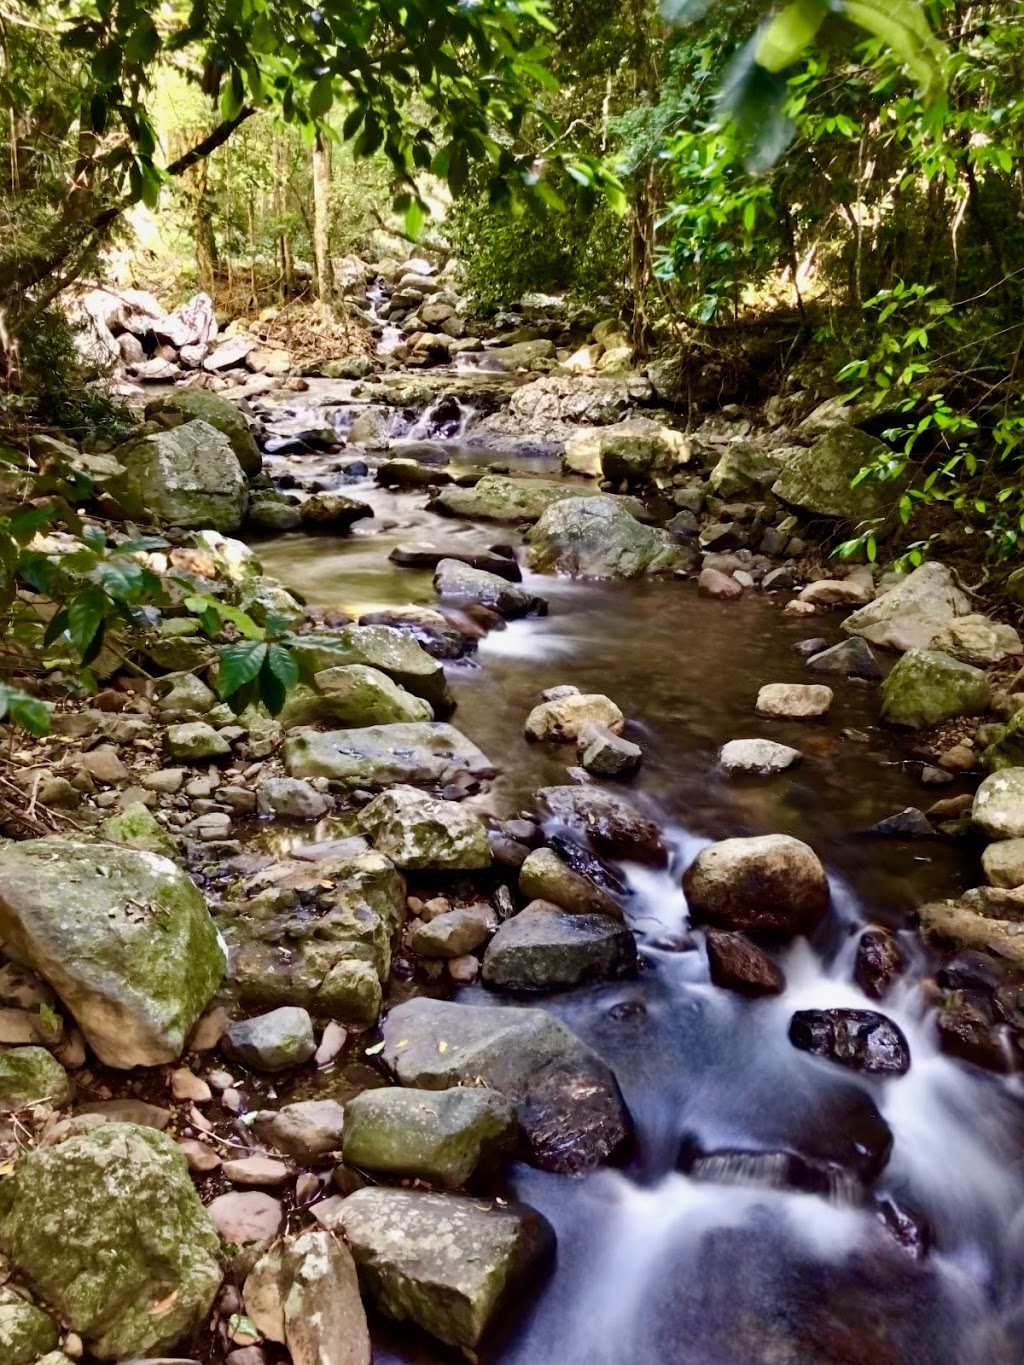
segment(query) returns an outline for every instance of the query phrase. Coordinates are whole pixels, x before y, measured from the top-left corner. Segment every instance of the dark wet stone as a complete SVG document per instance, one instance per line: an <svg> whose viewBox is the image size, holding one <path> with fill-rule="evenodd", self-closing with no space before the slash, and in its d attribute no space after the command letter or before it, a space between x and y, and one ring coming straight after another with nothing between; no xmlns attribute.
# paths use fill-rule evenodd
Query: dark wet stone
<svg viewBox="0 0 1024 1365"><path fill-rule="evenodd" d="M468 566L498 575L514 583L520 582L522 577L520 568L514 557L510 557L491 550L477 550L461 545L458 539L453 537L441 543L431 542L405 542L395 547L389 555L390 561L400 567L424 570L434 570L443 559L450 559Z"/></svg>
<svg viewBox="0 0 1024 1365"><path fill-rule="evenodd" d="M403 1085L439 1090L462 1084L484 1084L503 1093L513 1103L532 1163L547 1171L576 1173L623 1155L631 1138L631 1122L613 1074L603 1061L562 1023L544 1010L464 1005L417 997L392 1009L383 1024L383 1062Z"/></svg>
<svg viewBox="0 0 1024 1365"><path fill-rule="evenodd" d="M789 1037L794 1046L855 1070L871 1074L904 1074L910 1067L909 1047L900 1029L888 1018L873 1011L846 1009L797 1011L791 1019Z"/></svg>
<svg viewBox="0 0 1024 1365"><path fill-rule="evenodd" d="M873 999L881 1000L903 969L903 956L895 935L883 928L873 928L864 932L859 940L854 970L854 980L863 992Z"/></svg>
<svg viewBox="0 0 1024 1365"><path fill-rule="evenodd" d="M433 580L435 591L442 600L467 609L483 606L503 617L510 619L529 615L544 615L547 611L546 600L509 581L508 577L470 565L462 560L443 557L438 563ZM506 567L515 561L500 560Z"/></svg>
<svg viewBox="0 0 1024 1365"><path fill-rule="evenodd" d="M990 997L979 991L957 990L945 1003L938 1016L938 1028L943 1051L984 1068L1004 1073L1012 1069L1011 1054L1004 1037L1004 1028L996 1021L993 1003Z"/></svg>
<svg viewBox="0 0 1024 1365"><path fill-rule="evenodd" d="M931 1231L923 1216L911 1209L894 1201L889 1195L878 1197L875 1202L875 1211L882 1224L889 1232L900 1247L916 1260L922 1259L931 1247Z"/></svg>
<svg viewBox="0 0 1024 1365"><path fill-rule="evenodd" d="M384 610L365 614L359 618L359 625L382 625L394 627L410 635L431 656L442 661L461 659L476 649L477 639L462 632L455 626L416 618L399 610Z"/></svg>
<svg viewBox="0 0 1024 1365"><path fill-rule="evenodd" d="M970 990L993 991L1006 981L1006 969L996 960L983 952L967 949L956 954L945 962L937 971L936 978L940 986L948 990Z"/></svg>
<svg viewBox="0 0 1024 1365"><path fill-rule="evenodd" d="M934 836L935 832L927 817L917 808L909 807L903 811L882 820L868 828L864 833L874 836L904 839L929 838Z"/></svg>
<svg viewBox="0 0 1024 1365"><path fill-rule="evenodd" d="M882 670L868 643L860 637L852 637L807 659L806 669L812 673L856 677L868 680L879 680L882 675Z"/></svg>
<svg viewBox="0 0 1024 1365"><path fill-rule="evenodd" d="M591 845L596 853L662 867L668 862L668 853L658 826L622 797L593 786L544 787L536 793L537 808L546 821L560 827L581 845Z"/></svg>
<svg viewBox="0 0 1024 1365"><path fill-rule="evenodd" d="M482 978L484 985L492 989L516 992L548 991L576 987L590 982L617 979L635 973L637 960L635 939L621 922L596 914L577 914L555 910L530 910L502 924L488 946L483 963Z"/></svg>
<svg viewBox="0 0 1024 1365"><path fill-rule="evenodd" d="M794 647L794 651L806 659L822 653L828 648L828 641L821 637L815 637L798 642Z"/></svg>
<svg viewBox="0 0 1024 1365"><path fill-rule="evenodd" d="M489 831L489 840L495 865L513 869L519 869L527 859L531 851L527 846L504 836L498 831Z"/></svg>
<svg viewBox="0 0 1024 1365"><path fill-rule="evenodd" d="M785 989L785 979L782 972L769 955L739 934L710 930L707 935L707 948L711 978L716 985L750 995L778 994Z"/></svg>

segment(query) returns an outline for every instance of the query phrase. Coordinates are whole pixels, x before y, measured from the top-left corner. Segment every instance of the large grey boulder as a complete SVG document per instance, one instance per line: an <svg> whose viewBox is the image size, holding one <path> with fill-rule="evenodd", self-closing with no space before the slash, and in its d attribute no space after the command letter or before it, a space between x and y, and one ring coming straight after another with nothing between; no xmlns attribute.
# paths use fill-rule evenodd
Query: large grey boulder
<svg viewBox="0 0 1024 1365"><path fill-rule="evenodd" d="M473 520L486 520L513 525L537 522L548 508L559 501L588 495L588 491L559 482L534 478L516 478L487 474L472 487L466 488L455 486L444 488L431 500L430 509L441 514Z"/></svg>
<svg viewBox="0 0 1024 1365"><path fill-rule="evenodd" d="M32 967L51 984L77 1021L93 1051L107 1065L120 1068L166 1064L179 1056L189 1034L222 980L227 956L200 890L180 868L163 856L113 845L53 837L5 845L0 851L0 935L10 956Z"/></svg>
<svg viewBox="0 0 1024 1365"><path fill-rule="evenodd" d="M102 1361L162 1355L190 1336L205 1319L221 1282L218 1235L194 1188L183 1153L173 1139L153 1129L127 1124L102 1124L53 1146L41 1146L23 1155L0 1189L0 1248L34 1290L84 1342L88 1352Z"/></svg>
<svg viewBox="0 0 1024 1365"><path fill-rule="evenodd" d="M544 1217L526 1206L449 1194L433 1194L407 1190L366 1188L350 1196L340 1208L339 1222L354 1256L362 1288L377 1310L386 1316L415 1325L449 1345L473 1350L530 1276L541 1268L554 1249L554 1234Z"/></svg>
<svg viewBox="0 0 1024 1365"><path fill-rule="evenodd" d="M528 534L527 563L537 572L556 572L596 578L632 579L672 570L682 562L682 550L667 532L641 525L620 499L604 495L559 500L546 510Z"/></svg>
<svg viewBox="0 0 1024 1365"><path fill-rule="evenodd" d="M692 459L692 448L687 436L650 418L631 418L607 427L580 431L567 442L562 458L563 467L567 472L608 479L615 484L646 485L657 474L672 473Z"/></svg>
<svg viewBox="0 0 1024 1365"><path fill-rule="evenodd" d="M609 425L623 419L636 404L649 401L653 393L651 382L637 373L619 377L593 378L551 376L527 384L512 394L507 414L502 414L507 430L548 434L572 427Z"/></svg>
<svg viewBox="0 0 1024 1365"><path fill-rule="evenodd" d="M815 515L855 522L884 514L899 497L901 486L894 482L884 482L868 477L852 488L852 481L861 469L890 453L889 447L864 432L852 427L838 427L820 437L809 449L794 450L772 488L773 494L788 504Z"/></svg>
<svg viewBox="0 0 1024 1365"><path fill-rule="evenodd" d="M500 926L490 943L484 956L482 978L484 985L492 989L519 992L551 991L576 987L591 982L625 977L635 972L637 960L634 936L617 920L600 915L540 909L521 913Z"/></svg>
<svg viewBox="0 0 1024 1365"><path fill-rule="evenodd" d="M175 421L202 420L227 437L244 473L251 478L260 473L262 468L262 458L245 416L236 404L219 394L201 388L178 388L171 393L152 400L145 406L145 419L161 421L169 426Z"/></svg>
<svg viewBox="0 0 1024 1365"><path fill-rule="evenodd" d="M372 839L376 848L400 868L444 870L486 868L491 864L491 850L486 828L478 817L455 802L436 799L413 787L399 785L388 789L366 806L359 815L359 825Z"/></svg>
<svg viewBox="0 0 1024 1365"><path fill-rule="evenodd" d="M508 619L545 614L548 606L544 599L494 573L467 565L452 559L443 559L438 563L433 582L435 590L441 601L457 605L483 605Z"/></svg>
<svg viewBox="0 0 1024 1365"><path fill-rule="evenodd" d="M114 454L126 472L108 482L107 489L126 516L144 523L202 529L209 528L226 533L237 531L243 522L248 499L245 475L228 437L203 420L195 420L178 427L136 438L117 448Z"/></svg>
<svg viewBox="0 0 1024 1365"><path fill-rule="evenodd" d="M970 614L947 622L933 637L932 648L947 653L955 658L980 667L993 666L1024 653L1024 646L1017 631L1011 625L993 621L980 614Z"/></svg>
<svg viewBox="0 0 1024 1365"><path fill-rule="evenodd" d="M461 1005L418 997L391 1009L383 1025L384 1047L382 1059L402 1085L431 1090L445 1090L455 1086L481 1083L504 1094L514 1106L531 1161L544 1170L578 1172L617 1157L628 1144L631 1123L613 1074L598 1055L580 1041L564 1024L543 1010Z"/></svg>
<svg viewBox="0 0 1024 1365"><path fill-rule="evenodd" d="M991 699L991 690L984 671L939 651L911 649L902 656L883 683L881 719L891 724L912 728L933 726L957 716L982 714L987 710Z"/></svg>
<svg viewBox="0 0 1024 1365"><path fill-rule="evenodd" d="M409 692L430 702L436 712L443 713L453 706L442 665L422 648L409 632L385 625L348 626L338 631L323 631L291 637L289 643L304 675L311 679L317 674L340 666L361 665L380 671Z"/></svg>
<svg viewBox="0 0 1024 1365"><path fill-rule="evenodd" d="M435 723L379 725L324 733L301 732L288 738L283 747L282 758L290 776L306 778L322 776L338 781L351 788L380 787L399 782L443 785L463 771L478 779L494 776L494 767L479 748L448 723Z"/></svg>
<svg viewBox="0 0 1024 1365"><path fill-rule="evenodd" d="M408 691L378 669L358 664L351 664L322 669L314 675L312 686L300 683L288 695L278 718L283 729L288 730L310 725L330 725L336 727L357 727L382 724L413 723L433 720L434 710L427 700Z"/></svg>
<svg viewBox="0 0 1024 1365"><path fill-rule="evenodd" d="M734 438L727 446L724 453L711 472L707 482L708 491L721 499L732 501L766 490L779 478L792 457L800 452L801 448L790 446L765 449L744 438Z"/></svg>
<svg viewBox="0 0 1024 1365"><path fill-rule="evenodd" d="M749 838L732 838L705 847L686 871L682 883L693 920L727 930L764 932L789 936L812 932L828 912L830 894L825 870L811 847L793 837L779 834Z"/></svg>
<svg viewBox="0 0 1024 1365"><path fill-rule="evenodd" d="M967 594L957 587L950 570L940 563L932 561L921 566L872 602L848 616L842 624L843 631L850 636L859 636L880 647L900 651L911 649L929 649L936 635L956 618L971 615L971 603Z"/></svg>
<svg viewBox="0 0 1024 1365"><path fill-rule="evenodd" d="M364 1091L346 1104L343 1152L346 1165L387 1176L418 1179L450 1188L461 1188L477 1175L491 1172L514 1154L519 1127L510 1101L495 1090L476 1087L457 1087L442 1092L396 1087Z"/></svg>

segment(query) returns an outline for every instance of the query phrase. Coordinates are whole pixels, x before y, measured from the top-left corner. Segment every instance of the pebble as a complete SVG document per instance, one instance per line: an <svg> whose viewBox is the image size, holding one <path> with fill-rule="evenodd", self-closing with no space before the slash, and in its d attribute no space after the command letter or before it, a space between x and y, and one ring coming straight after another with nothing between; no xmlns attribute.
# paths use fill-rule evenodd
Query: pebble
<svg viewBox="0 0 1024 1365"><path fill-rule="evenodd" d="M171 1092L174 1099L181 1101L187 1100L198 1103L209 1102L213 1096L209 1084L185 1067L171 1073L169 1080Z"/></svg>
<svg viewBox="0 0 1024 1365"><path fill-rule="evenodd" d="M207 1144L197 1139L191 1138L181 1138L178 1144L192 1172L198 1174L206 1174L219 1168L222 1164L221 1157Z"/></svg>
<svg viewBox="0 0 1024 1365"><path fill-rule="evenodd" d="M283 1220L283 1206L279 1200L261 1192L233 1191L215 1198L208 1207L208 1212L222 1241L241 1248L266 1247L277 1237Z"/></svg>
<svg viewBox="0 0 1024 1365"><path fill-rule="evenodd" d="M320 1042L314 1055L314 1061L318 1067L324 1067L334 1060L344 1047L347 1041L348 1032L339 1022L331 1021L325 1026Z"/></svg>
<svg viewBox="0 0 1024 1365"><path fill-rule="evenodd" d="M723 600L731 600L741 597L743 592L742 586L732 578L715 569L709 568L703 568L697 580L698 591L704 595Z"/></svg>
<svg viewBox="0 0 1024 1365"><path fill-rule="evenodd" d="M271 1188L281 1187L291 1179L291 1169L285 1162L269 1157L253 1156L225 1162L222 1167L222 1173L228 1181L237 1186Z"/></svg>

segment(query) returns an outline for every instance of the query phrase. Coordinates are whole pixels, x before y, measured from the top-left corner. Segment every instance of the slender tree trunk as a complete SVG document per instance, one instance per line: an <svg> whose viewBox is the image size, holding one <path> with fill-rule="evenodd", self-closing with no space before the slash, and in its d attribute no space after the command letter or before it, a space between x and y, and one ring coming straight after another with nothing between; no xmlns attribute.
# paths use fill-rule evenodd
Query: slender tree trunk
<svg viewBox="0 0 1024 1365"><path fill-rule="evenodd" d="M313 192L313 241L318 298L324 311L329 312L333 310L335 295L335 285L331 249L330 213L329 196L331 179L329 154L319 132L314 143L312 162Z"/></svg>
<svg viewBox="0 0 1024 1365"><path fill-rule="evenodd" d="M194 220L195 242L198 272L201 287L213 297L215 291L219 255L214 224L214 211L208 188L208 161L204 160L196 166L194 209Z"/></svg>
<svg viewBox="0 0 1024 1365"><path fill-rule="evenodd" d="M629 220L630 257L627 284L627 305L630 327L630 337L635 357L640 360L650 353L653 334L648 308L650 289L653 281L658 193L657 171L653 162L635 173L636 184ZM653 100L660 82L650 8L643 0L633 0L635 93L636 102Z"/></svg>

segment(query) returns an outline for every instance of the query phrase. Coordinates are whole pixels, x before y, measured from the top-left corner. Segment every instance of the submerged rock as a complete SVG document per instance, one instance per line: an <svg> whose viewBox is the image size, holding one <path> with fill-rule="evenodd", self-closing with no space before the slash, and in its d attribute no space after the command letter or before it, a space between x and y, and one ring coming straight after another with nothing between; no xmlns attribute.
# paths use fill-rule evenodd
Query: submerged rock
<svg viewBox="0 0 1024 1365"><path fill-rule="evenodd" d="M554 1234L545 1219L529 1207L449 1194L433 1194L393 1189L363 1189L350 1196L341 1206L339 1221L358 1268L361 1286L379 1313L418 1327L450 1345L474 1350L526 1280L542 1268L554 1249Z"/></svg>
<svg viewBox="0 0 1024 1365"><path fill-rule="evenodd" d="M618 921L601 915L569 913L555 909L538 910L521 913L500 926L491 941L484 956L482 978L484 985L492 989L516 992L547 991L576 987L594 981L616 979L635 973L637 960L634 936Z"/></svg>
<svg viewBox="0 0 1024 1365"><path fill-rule="evenodd" d="M784 834L730 839L705 847L684 874L683 886L693 920L729 930L765 932L790 936L812 932L828 912L830 896L825 870L813 850L804 843Z"/></svg>
<svg viewBox="0 0 1024 1365"><path fill-rule="evenodd" d="M482 1083L506 1096L514 1107L532 1163L548 1171L579 1172L617 1157L624 1151L631 1134L630 1120L613 1074L603 1061L562 1023L544 1010L461 1005L418 997L393 1008L382 1025L385 1047L381 1058L403 1086L442 1091L455 1086Z"/></svg>
<svg viewBox="0 0 1024 1365"><path fill-rule="evenodd" d="M53 1146L38 1148L22 1156L0 1189L0 1247L33 1287L99 1360L124 1360L170 1350L196 1330L205 1319L221 1282L218 1236L195 1191L185 1159L175 1141L162 1133L128 1124L102 1124Z"/></svg>
<svg viewBox="0 0 1024 1365"><path fill-rule="evenodd" d="M883 671L866 641L856 636L829 648L822 648L820 652L813 652L807 660L805 667L811 673L856 677L872 681L879 680Z"/></svg>
<svg viewBox="0 0 1024 1365"><path fill-rule="evenodd" d="M792 1017L789 1031L790 1041L799 1049L813 1053L855 1070L873 1074L902 1075L910 1068L910 1051L906 1040L900 1029L885 1016L868 1010L831 1009L798 1011Z"/></svg>
<svg viewBox="0 0 1024 1365"><path fill-rule="evenodd" d="M451 1188L461 1188L478 1175L491 1173L514 1154L519 1126L508 1098L491 1089L459 1087L439 1092L400 1087L365 1091L346 1104L343 1155L347 1166L391 1176L418 1179Z"/></svg>
<svg viewBox="0 0 1024 1365"><path fill-rule="evenodd" d="M106 489L128 517L150 524L211 529L227 533L240 529L248 502L245 475L229 439L204 420L195 420L173 429L138 437L117 448L114 455L126 472L108 481Z"/></svg>
<svg viewBox="0 0 1024 1365"><path fill-rule="evenodd" d="M928 727L957 716L982 714L987 710L991 697L988 681L981 670L938 651L911 649L904 654L883 683L881 717L888 723L913 728Z"/></svg>
<svg viewBox="0 0 1024 1365"><path fill-rule="evenodd" d="M667 863L668 855L659 827L623 797L596 787L578 786L545 787L536 793L537 806L543 816L584 847L591 846L597 853L657 866Z"/></svg>
<svg viewBox="0 0 1024 1365"><path fill-rule="evenodd" d="M361 811L358 824L373 840L375 847L399 868L444 870L451 869L478 869L490 866L491 851L486 828L476 816L456 803L433 798L414 787L396 786L384 792Z"/></svg>
<svg viewBox="0 0 1024 1365"><path fill-rule="evenodd" d="M632 579L673 570L683 562L684 552L669 533L645 526L634 517L622 500L604 495L575 496L555 502L538 520L527 536L527 563L536 572L554 572L595 578Z"/></svg>
<svg viewBox="0 0 1024 1365"><path fill-rule="evenodd" d="M841 627L846 634L861 637L880 647L900 651L911 649L928 650L938 632L955 618L970 615L971 601L957 586L949 569L937 562L928 562L915 570L903 580L870 603L845 619Z"/></svg>
<svg viewBox="0 0 1024 1365"><path fill-rule="evenodd" d="M477 780L492 777L495 770L489 759L470 741L450 725L436 722L380 725L322 733L301 732L286 739L281 756L290 775L303 778L326 777L352 788L380 787L399 782L445 785L462 772Z"/></svg>
<svg viewBox="0 0 1024 1365"><path fill-rule="evenodd" d="M9 844L0 849L0 931L8 951L48 980L74 1016L90 1046L104 1064L120 1068L159 1065L176 1059L224 974L225 952L201 893L183 871L164 857L123 847L52 837Z"/></svg>

